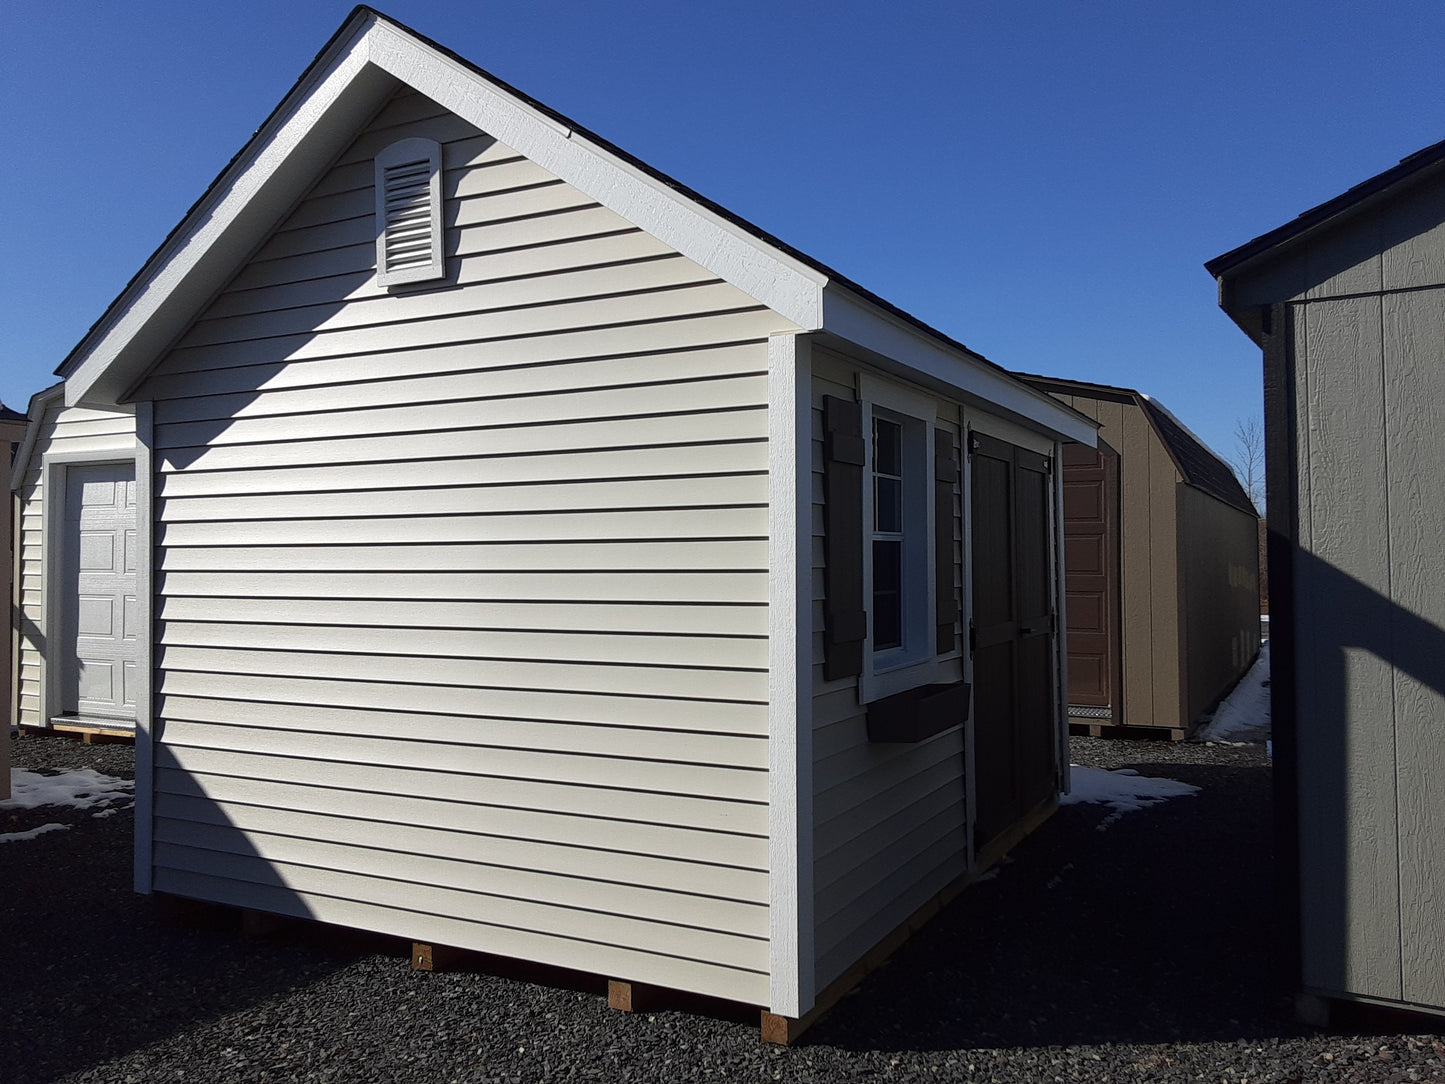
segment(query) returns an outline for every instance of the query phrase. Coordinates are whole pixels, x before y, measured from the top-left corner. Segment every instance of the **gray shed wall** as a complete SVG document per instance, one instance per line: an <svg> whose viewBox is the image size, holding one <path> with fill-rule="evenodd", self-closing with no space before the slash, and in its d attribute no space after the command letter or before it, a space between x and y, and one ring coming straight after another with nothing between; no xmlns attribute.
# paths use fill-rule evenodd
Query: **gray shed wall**
<svg viewBox="0 0 1445 1084"><path fill-rule="evenodd" d="M1283 347L1267 355L1274 398L1268 442L1271 461L1270 529L1291 545L1293 614L1282 642L1293 642L1293 702L1303 974L1305 985L1321 992L1445 1008L1445 753L1445 582L1439 544L1445 521L1445 275L1445 184L1438 180L1398 195L1230 284L1230 308L1279 302L1274 329Z"/></svg>

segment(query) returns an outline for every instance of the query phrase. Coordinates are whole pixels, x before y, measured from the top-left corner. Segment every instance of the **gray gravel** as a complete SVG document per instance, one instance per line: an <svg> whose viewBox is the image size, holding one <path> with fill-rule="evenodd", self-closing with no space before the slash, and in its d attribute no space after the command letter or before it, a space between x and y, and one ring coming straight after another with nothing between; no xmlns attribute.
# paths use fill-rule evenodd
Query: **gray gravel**
<svg viewBox="0 0 1445 1084"><path fill-rule="evenodd" d="M589 976L494 963L490 972L416 973L408 969L408 946L390 939L300 924L264 938L243 937L233 913L199 906L166 909L130 891L131 812L96 820L87 812L0 812L0 833L61 820L74 827L0 849L0 1082L446 1081L621 1080L679 1082L722 1080L1056 1081L1445 1082L1445 1020L1357 1013L1329 1034L1295 1025L1275 963L1270 897L1269 774L1263 748L1074 739L1075 762L1180 779L1203 787L1200 794L1113 819L1103 806L1066 806L1018 849L995 878L970 889L790 1050L760 1045L754 1012L695 1004L629 1016L606 1009L603 983ZM132 750L29 735L17 744L16 765L36 770L78 766L129 777Z"/></svg>

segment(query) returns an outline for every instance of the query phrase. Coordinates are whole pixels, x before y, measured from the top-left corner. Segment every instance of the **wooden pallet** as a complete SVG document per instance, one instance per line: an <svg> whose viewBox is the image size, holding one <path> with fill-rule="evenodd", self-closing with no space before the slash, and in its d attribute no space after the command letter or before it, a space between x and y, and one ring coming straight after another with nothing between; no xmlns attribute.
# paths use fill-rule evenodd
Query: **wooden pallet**
<svg viewBox="0 0 1445 1084"><path fill-rule="evenodd" d="M58 733L82 737L85 744L98 744L112 742L135 742L135 730L127 728L113 728L87 723L62 723L44 727L20 727L19 731L22 738L28 734L39 735Z"/></svg>
<svg viewBox="0 0 1445 1084"><path fill-rule="evenodd" d="M1166 740L1177 742L1185 740L1191 734L1191 729L1179 728L1122 726L1071 719L1069 723L1069 730L1072 735L1101 738L1141 740Z"/></svg>
<svg viewBox="0 0 1445 1084"><path fill-rule="evenodd" d="M974 870L955 879L876 944L863 957L816 996L813 1008L799 1018L786 1017L764 1009L751 1011L760 1013L760 1037L765 1044L790 1045L882 964L971 883L977 881L1058 809L1057 800L1050 798L978 853ZM737 1010L748 1011L745 1006L628 980L607 979L608 1007L625 1012L648 1012L664 1008L680 1008L732 1017ZM412 970L436 971L464 967L469 961L486 960L487 956L427 943L412 943L411 959Z"/></svg>

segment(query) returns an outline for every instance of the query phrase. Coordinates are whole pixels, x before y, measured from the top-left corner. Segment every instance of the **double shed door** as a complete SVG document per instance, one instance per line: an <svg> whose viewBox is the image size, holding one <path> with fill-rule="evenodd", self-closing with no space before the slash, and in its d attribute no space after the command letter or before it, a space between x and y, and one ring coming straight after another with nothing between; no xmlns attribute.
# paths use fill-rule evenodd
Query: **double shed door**
<svg viewBox="0 0 1445 1084"><path fill-rule="evenodd" d="M976 804L975 848L982 849L1053 794L1058 772L1052 554L1050 531L1050 464L1047 457L993 437L973 432L970 437L974 684L974 736Z"/></svg>

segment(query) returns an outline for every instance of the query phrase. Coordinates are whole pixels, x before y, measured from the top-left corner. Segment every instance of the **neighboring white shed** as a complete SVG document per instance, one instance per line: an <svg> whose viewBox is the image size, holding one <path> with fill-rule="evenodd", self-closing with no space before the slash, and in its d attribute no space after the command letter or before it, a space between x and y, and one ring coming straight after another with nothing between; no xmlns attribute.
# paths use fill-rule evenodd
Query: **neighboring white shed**
<svg viewBox="0 0 1445 1084"><path fill-rule="evenodd" d="M781 1039L855 977L867 954L982 869L1052 808L1064 779L1057 459L1061 440L1094 441L1090 420L406 28L361 7L61 368L71 405L137 412L141 659L136 886L582 969L762 1006L766 1033Z"/></svg>
<svg viewBox="0 0 1445 1084"><path fill-rule="evenodd" d="M7 629L6 634L0 636L0 702L5 705L6 715L0 728L0 801L10 798L10 733L14 718L13 702L14 686L14 638ZM0 597L10 599L15 571L14 542L18 511L13 498L8 498L0 511L0 583L3 587ZM26 417L0 403L0 462L9 467L24 435Z"/></svg>
<svg viewBox="0 0 1445 1084"><path fill-rule="evenodd" d="M1443 141L1207 265L1219 282L1221 305L1263 350L1265 367L1267 514L1279 851L1298 925L1303 1004L1316 1021L1335 997L1445 1014L1445 572L1440 559L1445 516L1445 146Z"/></svg>
<svg viewBox="0 0 1445 1084"><path fill-rule="evenodd" d="M63 386L58 384L32 397L24 438L12 465L10 484L18 505L14 594L16 603L13 718L19 726L85 732L134 732L140 639L136 594L137 542L135 491L135 419L133 413L64 406Z"/></svg>

